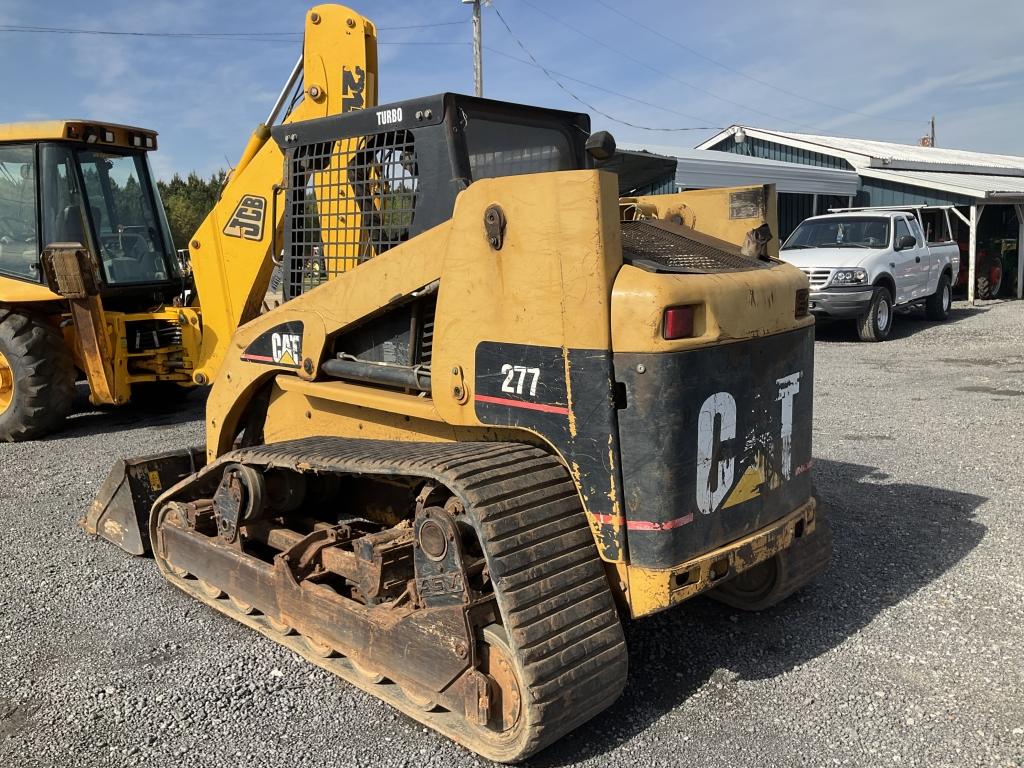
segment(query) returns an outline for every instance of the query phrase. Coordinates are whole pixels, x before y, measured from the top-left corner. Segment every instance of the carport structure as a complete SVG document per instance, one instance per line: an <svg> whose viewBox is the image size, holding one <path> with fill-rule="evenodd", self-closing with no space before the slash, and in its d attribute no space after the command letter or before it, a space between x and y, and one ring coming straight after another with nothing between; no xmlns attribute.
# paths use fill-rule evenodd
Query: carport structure
<svg viewBox="0 0 1024 768"><path fill-rule="evenodd" d="M852 205L859 188L859 176L853 171L822 166L802 165L753 157L742 157L713 152L675 147L644 145L647 152L629 151L620 154L651 158L658 157L674 160L674 167L668 166L668 175L659 186L647 188L639 194L765 184L774 184L778 195L779 240L783 242L801 221L810 216L827 212L829 208Z"/></svg>
<svg viewBox="0 0 1024 768"><path fill-rule="evenodd" d="M859 176L860 184L853 204L861 207L932 205L950 205L967 227L968 263L968 299L975 300L978 235L982 228L982 216L1001 216L1004 223L1016 218L1016 279L1013 292L1018 299L1024 296L1024 196L1024 157L848 138L784 132L734 125L700 144L698 149L718 151L734 155L852 171Z"/></svg>

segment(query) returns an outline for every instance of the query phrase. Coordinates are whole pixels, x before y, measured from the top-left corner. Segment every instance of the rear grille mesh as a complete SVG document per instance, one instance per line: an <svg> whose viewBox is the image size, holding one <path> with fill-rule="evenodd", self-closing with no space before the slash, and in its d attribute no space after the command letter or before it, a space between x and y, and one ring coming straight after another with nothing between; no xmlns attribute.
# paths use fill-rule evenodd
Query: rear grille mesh
<svg viewBox="0 0 1024 768"><path fill-rule="evenodd" d="M707 236L685 227L660 221L641 220L622 222L622 244L625 261L639 267L661 271L689 273L715 273L753 270L770 268L772 263L745 257L734 246ZM737 252L732 252L725 248L732 248Z"/></svg>

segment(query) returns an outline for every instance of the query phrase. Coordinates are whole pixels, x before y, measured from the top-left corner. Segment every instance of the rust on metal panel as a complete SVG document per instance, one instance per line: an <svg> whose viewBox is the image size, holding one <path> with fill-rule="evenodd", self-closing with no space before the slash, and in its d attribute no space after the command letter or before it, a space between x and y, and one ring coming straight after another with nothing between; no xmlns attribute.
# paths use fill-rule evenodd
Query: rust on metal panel
<svg viewBox="0 0 1024 768"><path fill-rule="evenodd" d="M649 569L630 565L626 568L632 616L638 617L656 612L693 597L740 573L768 560L792 545L795 538L811 535L815 529L817 502L813 499L777 521L751 534L701 555L669 569Z"/></svg>

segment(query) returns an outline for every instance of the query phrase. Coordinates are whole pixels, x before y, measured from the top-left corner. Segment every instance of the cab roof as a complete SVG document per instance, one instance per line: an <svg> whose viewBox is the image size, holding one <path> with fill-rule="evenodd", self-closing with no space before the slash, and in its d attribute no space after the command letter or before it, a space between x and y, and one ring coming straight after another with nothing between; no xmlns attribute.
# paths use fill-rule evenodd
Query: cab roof
<svg viewBox="0 0 1024 768"><path fill-rule="evenodd" d="M156 148L156 131L149 129L120 124L92 120L76 119L65 119L61 120L30 121L0 124L0 142L27 141L69 141L131 147L152 150Z"/></svg>
<svg viewBox="0 0 1024 768"><path fill-rule="evenodd" d="M913 212L902 210L876 210L848 211L817 215L809 218L806 220L823 220L853 218L882 218L913 217Z"/></svg>

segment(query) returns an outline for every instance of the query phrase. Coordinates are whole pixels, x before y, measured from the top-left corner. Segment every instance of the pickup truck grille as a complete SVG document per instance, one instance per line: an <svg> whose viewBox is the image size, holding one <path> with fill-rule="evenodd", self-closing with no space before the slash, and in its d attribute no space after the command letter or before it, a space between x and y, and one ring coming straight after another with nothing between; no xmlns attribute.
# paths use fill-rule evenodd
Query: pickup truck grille
<svg viewBox="0 0 1024 768"><path fill-rule="evenodd" d="M831 277L833 270L829 269L820 269L800 268L808 277L811 290L819 289L827 285Z"/></svg>

